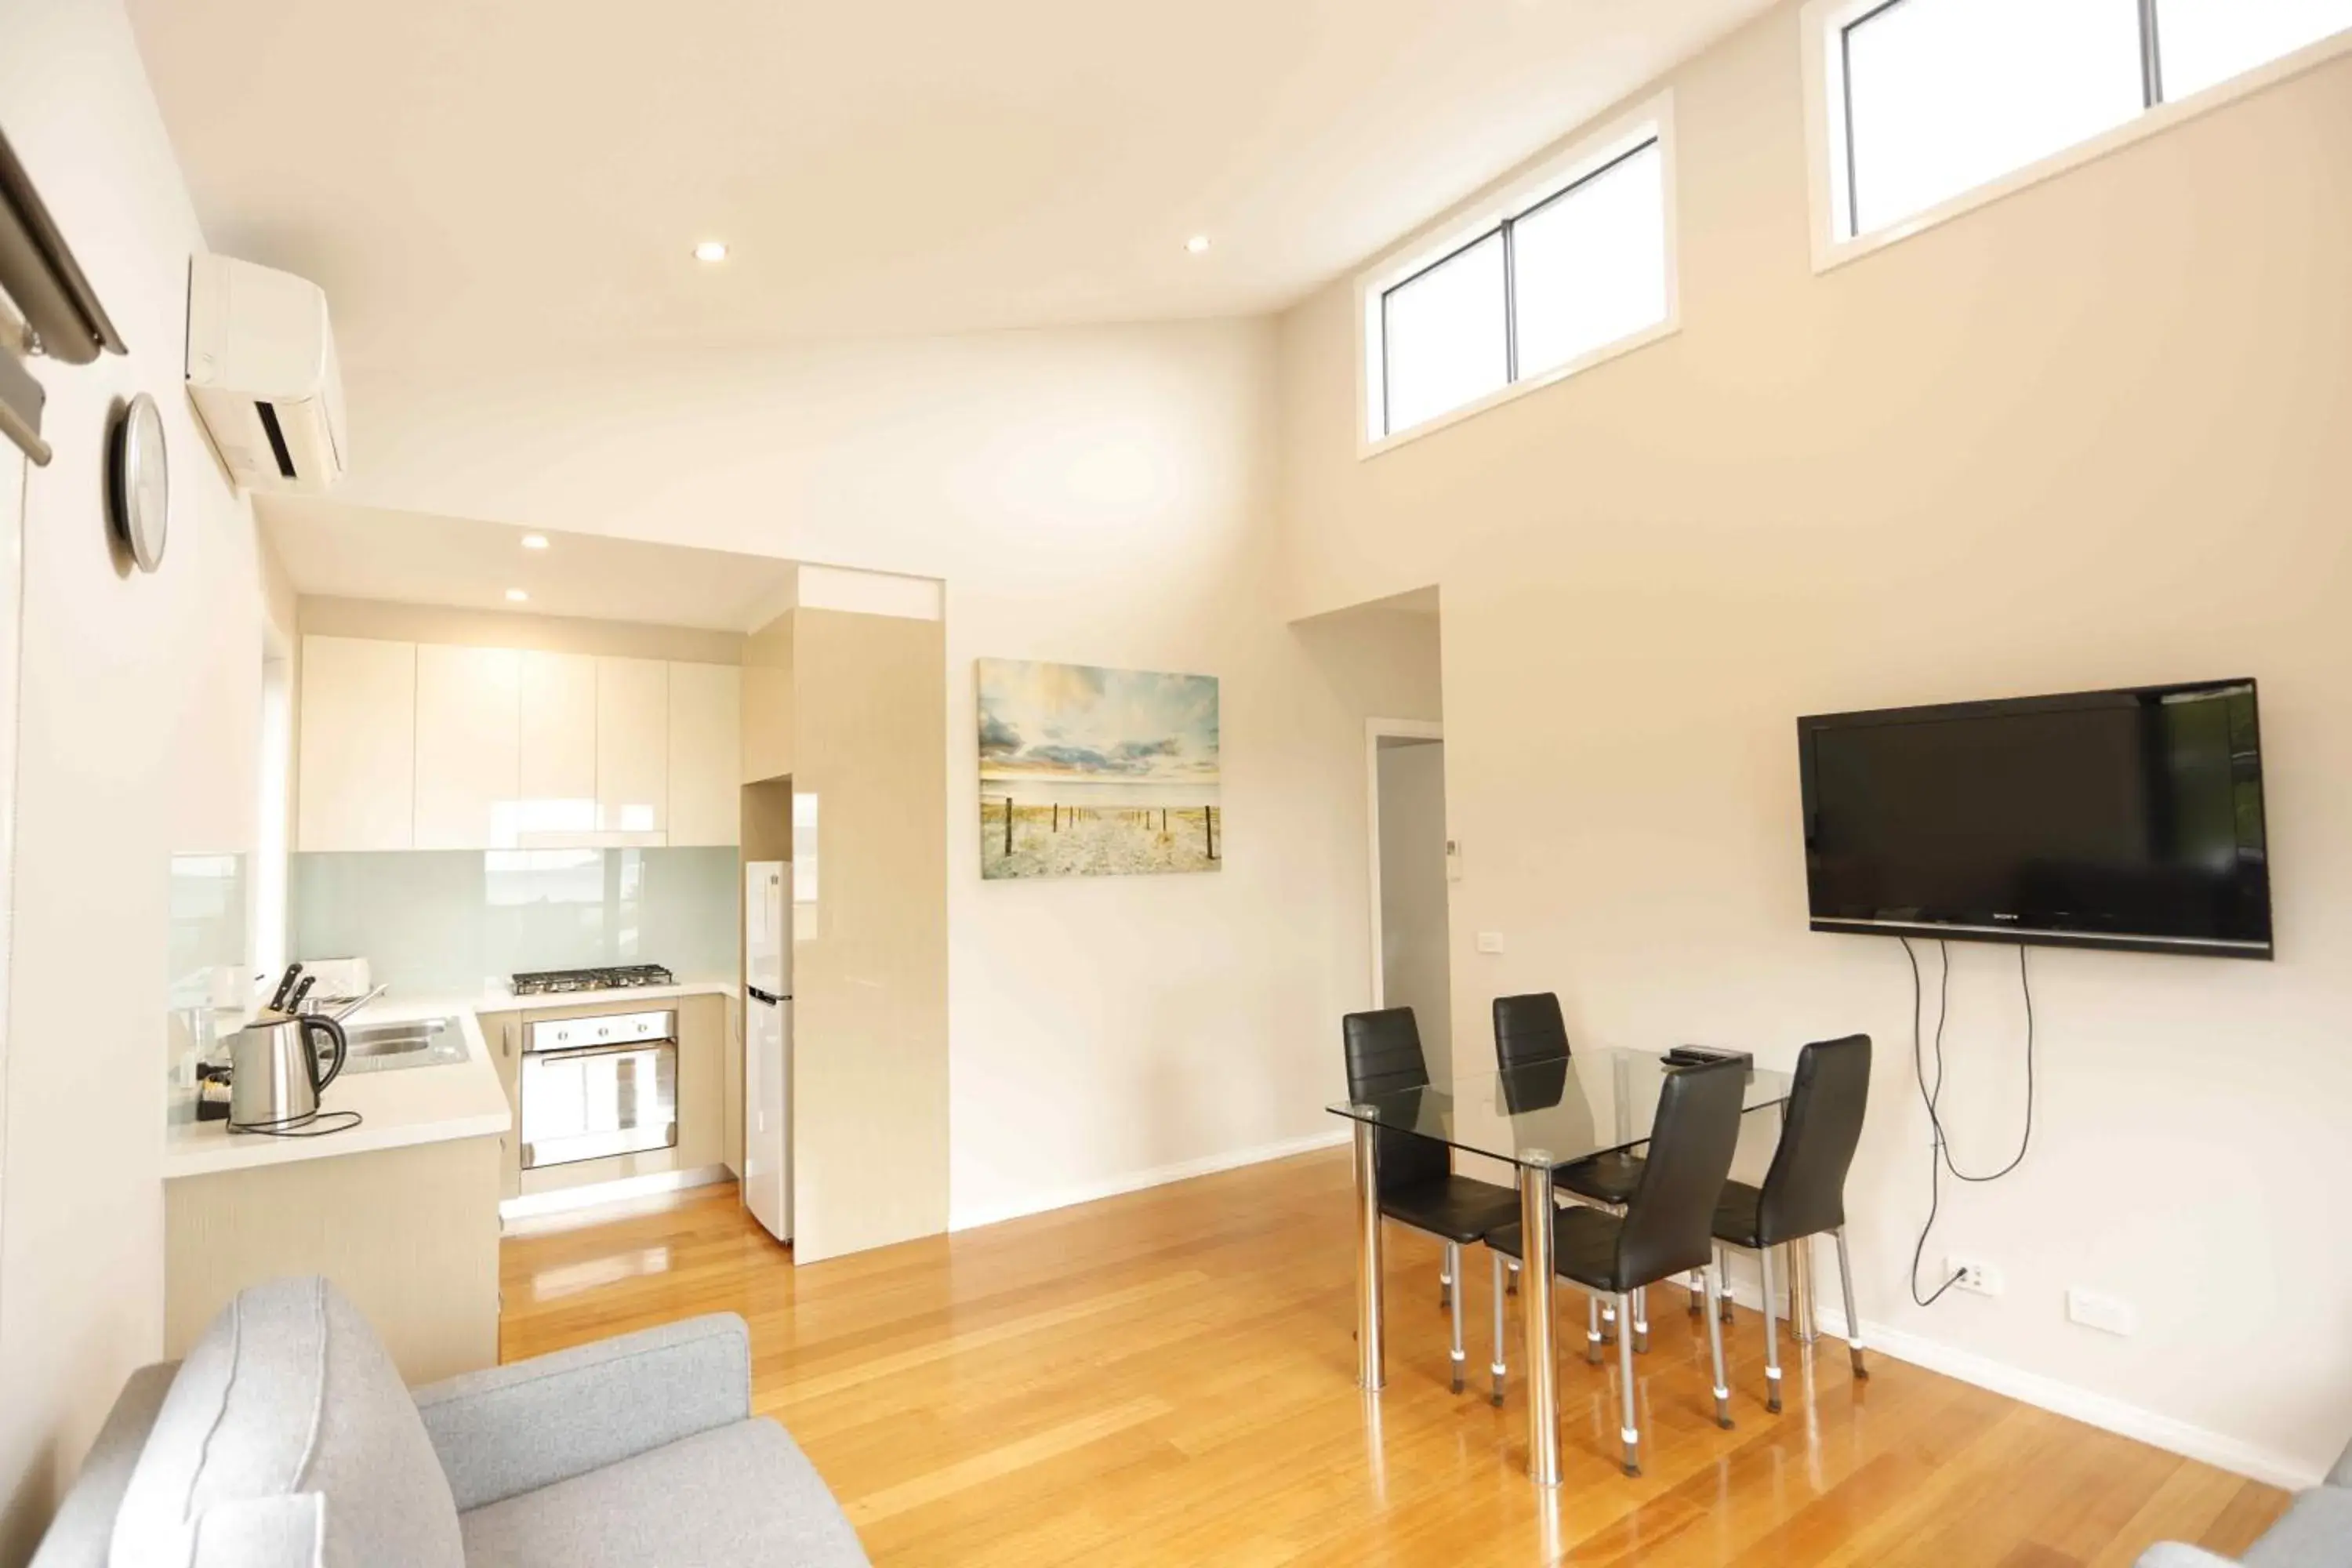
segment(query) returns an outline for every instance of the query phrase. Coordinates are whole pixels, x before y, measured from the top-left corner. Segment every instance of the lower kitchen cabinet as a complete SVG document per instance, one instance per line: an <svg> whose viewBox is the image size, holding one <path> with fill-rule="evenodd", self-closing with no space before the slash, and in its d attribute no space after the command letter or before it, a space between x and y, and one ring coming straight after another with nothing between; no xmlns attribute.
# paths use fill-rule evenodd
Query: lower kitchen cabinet
<svg viewBox="0 0 2352 1568"><path fill-rule="evenodd" d="M415 1385L498 1363L499 1138L475 1137L171 1179L166 1184L165 1355L182 1357L240 1289L280 1276L319 1274L331 1279L381 1334L404 1380Z"/></svg>

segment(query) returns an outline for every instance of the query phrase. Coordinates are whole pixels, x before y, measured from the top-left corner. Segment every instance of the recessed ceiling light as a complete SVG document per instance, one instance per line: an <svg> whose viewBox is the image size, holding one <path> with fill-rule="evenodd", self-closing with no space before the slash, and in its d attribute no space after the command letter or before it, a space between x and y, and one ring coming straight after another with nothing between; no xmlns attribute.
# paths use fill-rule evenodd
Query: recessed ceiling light
<svg viewBox="0 0 2352 1568"><path fill-rule="evenodd" d="M694 246L693 254L697 259L708 263L721 261L729 255L729 247L724 242L714 240L705 240Z"/></svg>
<svg viewBox="0 0 2352 1568"><path fill-rule="evenodd" d="M528 601L530 596L526 590L520 588L510 588L505 591L505 598L510 602L520 603Z"/></svg>
<svg viewBox="0 0 2352 1568"><path fill-rule="evenodd" d="M543 551L550 548L550 542L546 535L536 533L523 535L520 542L523 549L534 551Z"/></svg>
<svg viewBox="0 0 2352 1568"><path fill-rule="evenodd" d="M1205 253L1211 248L1212 241L1207 235L1193 235L1185 243L1185 249L1190 253L1196 256Z"/></svg>

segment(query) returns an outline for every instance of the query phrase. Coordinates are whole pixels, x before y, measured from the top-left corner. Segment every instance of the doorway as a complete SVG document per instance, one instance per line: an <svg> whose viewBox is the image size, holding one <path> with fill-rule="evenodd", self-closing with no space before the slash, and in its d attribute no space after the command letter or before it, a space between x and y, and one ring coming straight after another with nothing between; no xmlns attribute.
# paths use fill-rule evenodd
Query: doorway
<svg viewBox="0 0 2352 1568"><path fill-rule="evenodd" d="M1448 860L1443 726L1432 721L1372 719L1367 722L1370 816L1372 993L1375 1007L1412 1006L1433 1079L1442 1083L1452 1077Z"/></svg>

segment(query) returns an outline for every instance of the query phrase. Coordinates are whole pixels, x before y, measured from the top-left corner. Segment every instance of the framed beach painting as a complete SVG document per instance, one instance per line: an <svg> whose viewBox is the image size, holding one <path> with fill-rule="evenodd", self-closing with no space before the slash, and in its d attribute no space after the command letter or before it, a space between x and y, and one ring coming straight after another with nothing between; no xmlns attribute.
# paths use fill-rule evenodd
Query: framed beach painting
<svg viewBox="0 0 2352 1568"><path fill-rule="evenodd" d="M979 816L984 879L1211 871L1221 868L1223 827L1220 798L1219 683L1215 678L1028 661L982 659L978 662Z"/></svg>

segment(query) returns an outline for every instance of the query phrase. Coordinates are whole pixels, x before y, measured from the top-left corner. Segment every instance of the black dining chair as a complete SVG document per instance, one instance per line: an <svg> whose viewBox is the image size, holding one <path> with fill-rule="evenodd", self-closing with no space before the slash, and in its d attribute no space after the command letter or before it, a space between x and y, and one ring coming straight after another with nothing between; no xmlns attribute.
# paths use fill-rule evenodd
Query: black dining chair
<svg viewBox="0 0 2352 1568"><path fill-rule="evenodd" d="M1452 1388L1457 1394L1464 1390L1465 1357L1463 1327L1462 1247L1484 1238L1489 1229L1517 1221L1519 1206L1517 1190L1454 1173L1449 1148L1438 1141L1383 1125L1375 1133L1380 1208L1382 1216L1440 1240L1445 1247L1440 1300L1451 1313ZM1343 1031L1348 1088L1351 1100L1430 1086L1431 1079L1413 1013L1409 1006L1345 1015ZM1503 1315L1498 1298L1496 1312L1493 1402L1499 1405L1503 1397Z"/></svg>
<svg viewBox="0 0 2352 1568"><path fill-rule="evenodd" d="M1670 1070L1664 1077L1641 1178L1620 1215L1580 1205L1553 1214L1555 1272L1598 1300L1613 1296L1621 1315L1631 1312L1633 1292L1683 1272L1702 1270L1710 1298L1719 1290L1708 1226L1736 1151L1747 1079L1745 1061L1730 1060ZM1620 1334L1621 1433L1626 1474L1639 1475L1639 1432L1633 1338ZM1732 1426L1718 1317L1707 1311L1717 1423ZM1524 1238L1518 1225L1499 1227L1486 1237L1488 1247L1513 1257L1524 1257ZM1598 1365L1602 1356L1597 1321L1589 1318L1588 1361Z"/></svg>
<svg viewBox="0 0 2352 1568"><path fill-rule="evenodd" d="M1721 1244L1755 1250L1760 1258L1769 1410L1781 1410L1781 1373L1778 1352L1773 1248L1826 1232L1835 1238L1853 1373L1858 1379L1868 1375L1854 1300L1844 1226L1843 1186L1858 1144L1866 1108L1872 1051L1870 1037L1858 1035L1806 1045L1800 1053L1779 1144L1761 1187L1727 1181L1712 1218L1713 1237Z"/></svg>
<svg viewBox="0 0 2352 1568"><path fill-rule="evenodd" d="M1504 1074L1506 1099L1551 1090L1549 1103L1558 1103L1571 1050L1557 994L1549 992L1496 998L1491 1005L1497 1061ZM1555 1186L1571 1196L1621 1210L1641 1180L1643 1162L1640 1157L1615 1152L1578 1162L1554 1172ZM1637 1351L1647 1351L1646 1300L1637 1299L1634 1326ZM1613 1303L1601 1309L1603 1340L1613 1337L1617 1321ZM1549 1079L1547 1069L1558 1067L1560 1081Z"/></svg>

